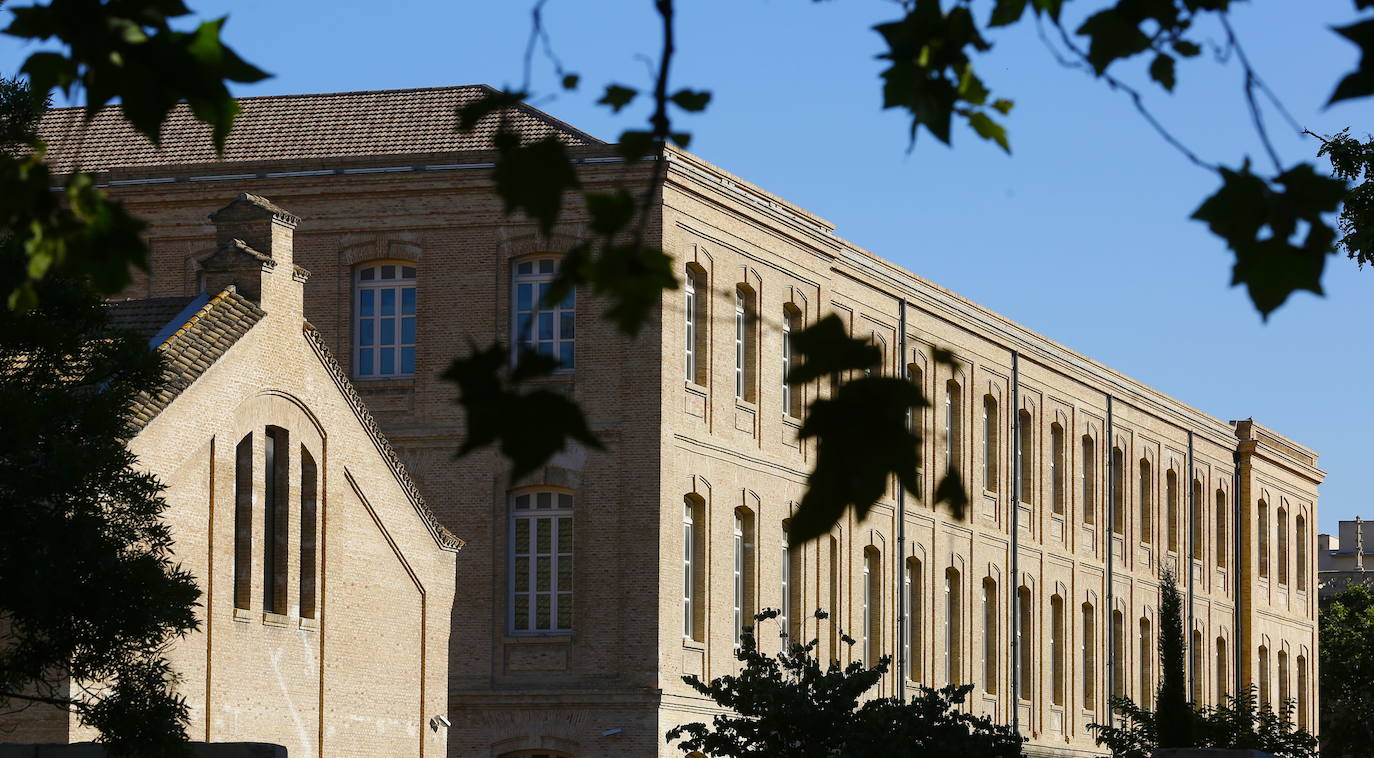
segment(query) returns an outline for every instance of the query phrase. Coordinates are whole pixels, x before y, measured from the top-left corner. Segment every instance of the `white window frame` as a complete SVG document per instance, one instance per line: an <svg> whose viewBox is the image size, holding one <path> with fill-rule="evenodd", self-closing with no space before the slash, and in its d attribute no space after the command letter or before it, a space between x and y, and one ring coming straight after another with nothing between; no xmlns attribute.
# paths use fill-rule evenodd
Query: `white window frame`
<svg viewBox="0 0 1374 758"><path fill-rule="evenodd" d="M418 325L417 267L413 261L395 260L370 261L355 268L353 275L353 376L362 380L379 379L412 378L415 374L416 348ZM393 350L391 371L383 371L382 350ZM389 293L392 301L392 315L383 315L383 301ZM405 339L405 323L408 319L411 323L412 333L409 340ZM408 356L411 364L410 371L403 370ZM408 292L410 314L404 313ZM383 275L389 272L396 276L384 279ZM390 343L383 344L383 339L391 339ZM408 268L410 276L403 276ZM370 272L371 278L363 279Z"/></svg>
<svg viewBox="0 0 1374 758"><path fill-rule="evenodd" d="M781 366L782 370L781 385L782 412L785 417L792 417L792 395L793 389L787 379L788 374L792 367L792 321L794 314L784 307L782 323Z"/></svg>
<svg viewBox="0 0 1374 758"><path fill-rule="evenodd" d="M733 538L734 542L732 583L733 587L733 607L734 637L733 644L737 649L742 643L744 621L743 614L745 598L745 554L744 523L743 516L737 511L734 515Z"/></svg>
<svg viewBox="0 0 1374 758"><path fill-rule="evenodd" d="M697 306L697 294L695 284L695 277L689 268L685 273L684 282L685 338L685 381L694 383L696 379L696 343L697 337L696 330Z"/></svg>
<svg viewBox="0 0 1374 758"><path fill-rule="evenodd" d="M571 609L567 626L559 626L559 607L565 603L571 605L574 599L573 586L563 587L559 585L559 570L563 561L574 562L574 540L575 535L573 495L565 491L550 489L535 489L514 493L509 501L507 594L508 608L507 629L512 636L554 636L572 634L574 624ZM540 594L550 595L549 615L550 627L538 628L537 603ZM549 590L538 590L539 557L549 557ZM521 557L528 558L526 592L517 592L517 566ZM549 553L537 553L538 536L542 528L550 529ZM518 524L523 521L529 522L527 547L524 551L517 541ZM568 552L559 550L559 540L565 528L573 530ZM549 506L541 508L538 504L540 495L549 495ZM526 628L519 628L516 621L523 615ZM519 507L520 498L527 498L528 507ZM574 585L576 577L569 577ZM524 608L517 607L523 602Z"/></svg>
<svg viewBox="0 0 1374 758"><path fill-rule="evenodd" d="M735 383L735 396L737 400L745 400L746 364L746 349L747 345L746 334L748 317L746 304L747 300L744 291L737 287L736 291L735 314Z"/></svg>
<svg viewBox="0 0 1374 758"><path fill-rule="evenodd" d="M873 654L873 641L871 633L872 625L872 590L870 565L871 561L870 554L866 551L864 555L862 574L863 587L862 594L862 633L861 648L863 655L863 664L870 667L876 664Z"/></svg>
<svg viewBox="0 0 1374 758"><path fill-rule="evenodd" d="M555 373L571 373L575 368L576 338L576 293L572 290L563 301L550 308L543 303L544 294L557 274L560 262L557 258L545 256L512 261L510 342L512 366L516 363L522 350L531 350L553 357L561 362ZM540 337L537 328L546 315L550 323L548 337ZM564 334L565 315L574 330L570 337ZM521 326L524 318L528 318L528 327ZM527 291L528 299L521 298Z"/></svg>
<svg viewBox="0 0 1374 758"><path fill-rule="evenodd" d="M783 635L790 634L791 598L791 586L792 578L791 574L792 550L788 542L788 535L785 529L782 533L781 548L781 598L779 618Z"/></svg>

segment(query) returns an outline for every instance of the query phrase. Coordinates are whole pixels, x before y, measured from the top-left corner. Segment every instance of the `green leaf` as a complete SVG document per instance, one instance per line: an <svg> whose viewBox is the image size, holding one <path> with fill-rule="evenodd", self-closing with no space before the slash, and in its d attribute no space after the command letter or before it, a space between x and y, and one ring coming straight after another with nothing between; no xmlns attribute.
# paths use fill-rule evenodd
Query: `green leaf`
<svg viewBox="0 0 1374 758"><path fill-rule="evenodd" d="M843 323L838 316L831 314L819 320L814 324L800 331L791 333L792 349L799 360L787 374L787 382L791 384L803 384L819 378L848 371L870 370L879 366L882 359L882 351L870 342L849 336Z"/></svg>
<svg viewBox="0 0 1374 758"><path fill-rule="evenodd" d="M1019 21L1024 12L1027 5L1027 0L997 0L989 24L990 28L1009 25Z"/></svg>
<svg viewBox="0 0 1374 758"><path fill-rule="evenodd" d="M670 96L671 102L683 109L690 112L699 112L706 108L712 96L709 91L696 91L689 89L682 89Z"/></svg>
<svg viewBox="0 0 1374 758"><path fill-rule="evenodd" d="M469 132L476 128L481 121L489 116L520 105L528 95L522 91L492 91L480 98L457 108L458 121L457 132Z"/></svg>
<svg viewBox="0 0 1374 758"><path fill-rule="evenodd" d="M1368 19L1348 26L1333 29L1340 35L1358 46L1361 52L1361 60L1356 70L1342 79L1328 101L1328 105L1342 100L1366 96L1374 93L1374 19Z"/></svg>
<svg viewBox="0 0 1374 758"><path fill-rule="evenodd" d="M565 192L578 188L580 183L564 143L552 134L528 145L520 144L519 137L508 132L496 134L495 141L500 154L492 175L495 190L503 202L506 215L522 211L535 220L544 236L550 234L560 218Z"/></svg>
<svg viewBox="0 0 1374 758"><path fill-rule="evenodd" d="M616 84L611 84L606 87L605 94L595 103L609 106L613 111L617 113L629 104L638 94L637 90Z"/></svg>
<svg viewBox="0 0 1374 758"><path fill-rule="evenodd" d="M1184 57L1195 57L1201 54L1201 47L1191 41L1179 39L1175 41L1172 46L1176 53Z"/></svg>
<svg viewBox="0 0 1374 758"><path fill-rule="evenodd" d="M992 102L990 107L997 111L1003 115L1008 115L1013 108L1014 104L1013 101L1006 99L997 99Z"/></svg>
<svg viewBox="0 0 1374 758"><path fill-rule="evenodd" d="M1032 6L1037 15L1043 13L1048 14L1055 23L1059 21L1063 0L1032 0Z"/></svg>
<svg viewBox="0 0 1374 758"><path fill-rule="evenodd" d="M1076 30L1076 34L1089 37L1088 61L1100 76L1112 62L1139 54L1150 48L1150 39L1130 15L1118 6L1099 11L1091 16Z"/></svg>
<svg viewBox="0 0 1374 758"><path fill-rule="evenodd" d="M657 154L658 144L650 132L642 130L626 130L621 135L616 146L617 153L630 162L637 161L649 156Z"/></svg>
<svg viewBox="0 0 1374 758"><path fill-rule="evenodd" d="M1005 128L995 122L983 111L972 111L967 114L968 123L980 137L996 142L1006 152L1010 154L1010 147Z"/></svg>
<svg viewBox="0 0 1374 758"><path fill-rule="evenodd" d="M1150 77L1157 82L1167 90L1172 91L1175 85L1175 59L1164 53L1160 53L1154 59L1149 68Z"/></svg>

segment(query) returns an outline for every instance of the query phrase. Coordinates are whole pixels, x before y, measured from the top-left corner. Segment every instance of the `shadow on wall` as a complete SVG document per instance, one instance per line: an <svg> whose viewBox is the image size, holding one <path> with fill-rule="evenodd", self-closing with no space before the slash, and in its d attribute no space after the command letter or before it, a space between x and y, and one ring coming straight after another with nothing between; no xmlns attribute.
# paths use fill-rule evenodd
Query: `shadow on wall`
<svg viewBox="0 0 1374 758"><path fill-rule="evenodd" d="M107 758L105 745L90 742L71 744L0 744L0 758ZM266 743L237 742L233 743L203 743L191 742L190 746L192 755L198 758L287 758L288 752L284 746Z"/></svg>

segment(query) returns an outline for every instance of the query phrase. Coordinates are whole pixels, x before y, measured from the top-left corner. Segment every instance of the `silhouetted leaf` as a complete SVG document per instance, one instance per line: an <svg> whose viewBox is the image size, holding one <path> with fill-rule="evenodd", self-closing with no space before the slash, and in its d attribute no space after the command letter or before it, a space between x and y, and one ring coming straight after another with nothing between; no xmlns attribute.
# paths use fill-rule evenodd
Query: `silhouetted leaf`
<svg viewBox="0 0 1374 758"><path fill-rule="evenodd" d="M530 144L521 144L519 137L512 132L499 132L494 139L500 155L492 174L495 190L503 200L505 214L522 211L535 220L544 236L550 234L560 218L564 192L580 187L576 171L568 156L566 146L556 136L550 135Z"/></svg>
<svg viewBox="0 0 1374 758"><path fill-rule="evenodd" d="M1178 40L1173 43L1173 48L1180 56L1187 57L1195 57L1201 54L1201 48L1196 44L1187 40Z"/></svg>
<svg viewBox="0 0 1374 758"><path fill-rule="evenodd" d="M628 161L637 161L649 156L657 154L658 145L651 132L640 130L626 130L621 135L616 147L618 154Z"/></svg>
<svg viewBox="0 0 1374 758"><path fill-rule="evenodd" d="M1024 12L1028 0L997 0L989 23L990 27L1005 26L1019 21Z"/></svg>
<svg viewBox="0 0 1374 758"><path fill-rule="evenodd" d="M1002 125L995 123L984 111L974 111L967 114L968 123L980 137L994 141L1007 153L1011 152L1005 129Z"/></svg>
<svg viewBox="0 0 1374 758"><path fill-rule="evenodd" d="M1138 21L1117 6L1093 13L1075 32L1090 38L1087 58L1098 74L1102 74L1113 61L1133 56L1149 49L1150 39L1140 28Z"/></svg>
<svg viewBox="0 0 1374 758"><path fill-rule="evenodd" d="M1341 100L1366 96L1374 93L1374 19L1369 19L1347 26L1333 29L1340 35L1349 40L1360 48L1361 60L1356 70L1342 79L1331 96L1328 105Z"/></svg>
<svg viewBox="0 0 1374 758"><path fill-rule="evenodd" d="M602 97L595 102L599 104L606 105L617 113L631 102L639 92L635 89L616 84L609 84Z"/></svg>
<svg viewBox="0 0 1374 758"><path fill-rule="evenodd" d="M792 350L799 360L787 374L787 382L791 384L802 384L822 377L847 371L873 369L881 364L882 351L872 343L849 336L843 323L838 316L830 314L803 330L791 333Z"/></svg>
<svg viewBox="0 0 1374 758"><path fill-rule="evenodd" d="M1003 115L1009 115L1014 106L1013 101L1006 99L997 99L992 102L990 107L997 111Z"/></svg>
<svg viewBox="0 0 1374 758"><path fill-rule="evenodd" d="M555 359L533 353L521 354L517 368L506 375L508 348L497 343L483 350L472 344L470 356L456 358L441 377L458 385L458 403L466 412L466 435L457 455L461 457L490 444L498 444L501 452L511 463L510 481L515 482L539 468L574 440L596 450L603 446L589 428L579 406L570 397L550 389L522 391L521 384L552 372L559 365Z"/></svg>
<svg viewBox="0 0 1374 758"><path fill-rule="evenodd" d="M1169 91L1173 90L1176 82L1175 77L1175 60L1167 54L1161 53L1154 58L1149 68L1150 77Z"/></svg>
<svg viewBox="0 0 1374 758"><path fill-rule="evenodd" d="M491 91L480 98L457 108L458 122L457 131L466 132L473 130L482 119L518 105L525 99L526 93L519 91Z"/></svg>
<svg viewBox="0 0 1374 758"><path fill-rule="evenodd" d="M563 76L561 80L561 86L566 90L575 90L578 86L580 79L579 75L570 73Z"/></svg>
<svg viewBox="0 0 1374 758"><path fill-rule="evenodd" d="M937 485L934 495L934 504L948 504L954 517L960 520L964 518L969 502L967 493L957 469L952 469L943 476Z"/></svg>
<svg viewBox="0 0 1374 758"><path fill-rule="evenodd" d="M699 112L706 108L712 96L709 91L700 91L688 89L682 89L671 95L670 100L679 107L689 112Z"/></svg>

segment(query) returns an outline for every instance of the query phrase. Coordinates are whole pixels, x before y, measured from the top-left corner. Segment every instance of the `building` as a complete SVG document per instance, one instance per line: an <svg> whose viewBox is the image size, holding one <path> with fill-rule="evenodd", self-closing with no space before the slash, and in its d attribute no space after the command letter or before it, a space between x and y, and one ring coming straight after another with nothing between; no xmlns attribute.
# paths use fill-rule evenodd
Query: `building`
<svg viewBox="0 0 1374 758"><path fill-rule="evenodd" d="M529 304L570 244L584 237L586 215L574 206L547 240L526 219L506 217L491 188L492 129L457 135L453 108L486 92L481 86L247 99L223 160L180 108L156 151L105 110L87 127L73 111L55 110L42 125L54 161L91 170L151 228L152 272L133 287L140 296L192 296L207 254L205 217L226 187L270 196L308 218L297 234L297 259L312 270L304 306L444 523L469 541L459 560L459 581L450 652L451 756L680 756L662 735L678 723L708 719L713 710L680 680L731 671L741 622L761 607L784 607L793 633L819 636L824 656L897 659L882 694L910 693L915 683L974 682L973 708L1021 728L1039 754L1097 754L1087 724L1106 721L1112 692L1149 701L1158 676L1156 646L1159 572L1172 567L1185 586L1192 696L1209 704L1253 682L1266 700L1295 697L1303 726L1315 727L1315 571L1309 560L1321 473L1314 452L1250 420L1229 423L1209 416L848 243L823 219L681 150L670 149L650 235L675 257L683 288L663 295L660 316L634 340L605 325L589 292L542 312ZM825 386L787 387L788 334L829 313L883 349L883 372L918 381L935 405L922 415L925 493L945 467L957 468L974 487L970 517L964 522L894 488L862 523L848 515L827 538L787 549L786 522L802 493L814 449L796 439L805 407ZM513 486L502 458L489 449L455 460L465 420L439 373L473 342L512 344L514 325L524 317L544 319L541 347L570 359L548 383L579 401L607 451L573 448ZM647 180L647 168L621 165L612 147L528 107L509 115L526 136L555 135L569 147L587 189ZM957 368L932 361L934 346L954 350ZM833 613L825 625L802 621L817 606ZM403 304L394 316L373 309L384 297ZM839 644L841 630L862 641L852 648Z"/></svg>
<svg viewBox="0 0 1374 758"><path fill-rule="evenodd" d="M1357 516L1354 520L1339 520L1337 535L1319 534L1317 539L1319 588L1321 597L1325 598L1337 593L1354 583L1364 583L1374 585L1374 525Z"/></svg>
<svg viewBox="0 0 1374 758"><path fill-rule="evenodd" d="M445 756L448 732L435 718L448 713L448 642L454 608L455 554L462 543L436 519L317 330L302 317L302 293L310 272L293 263L292 232L300 219L261 198L245 194L213 214L214 225L200 242L215 251L203 264L204 292L113 303L112 325L141 333L168 358L168 384L154 396L144 396L132 411L137 434L129 443L141 466L163 481L176 560L195 576L201 589L198 631L173 643L168 654L190 712L190 735L194 741L279 743L295 756ZM29 709L0 722L6 742L81 742L97 736L68 713L49 707Z"/></svg>

